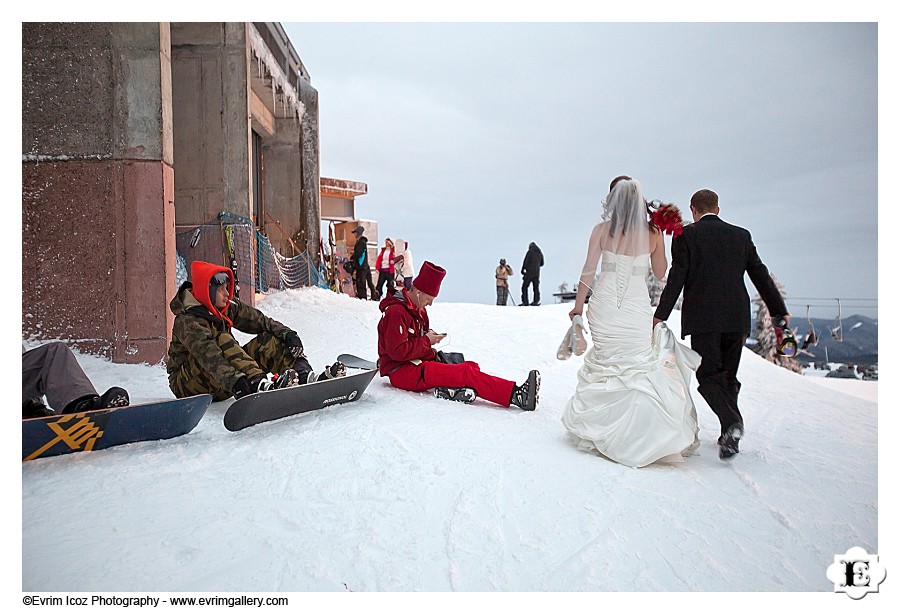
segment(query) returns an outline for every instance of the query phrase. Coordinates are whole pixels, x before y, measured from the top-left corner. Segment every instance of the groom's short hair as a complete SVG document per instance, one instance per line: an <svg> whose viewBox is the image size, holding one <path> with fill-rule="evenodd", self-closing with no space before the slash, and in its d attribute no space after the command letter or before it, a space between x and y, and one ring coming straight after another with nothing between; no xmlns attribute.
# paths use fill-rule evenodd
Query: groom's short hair
<svg viewBox="0 0 900 614"><path fill-rule="evenodd" d="M718 205L718 196L714 191L707 189L701 189L692 195L690 203L693 208L700 213L706 213L713 212Z"/></svg>

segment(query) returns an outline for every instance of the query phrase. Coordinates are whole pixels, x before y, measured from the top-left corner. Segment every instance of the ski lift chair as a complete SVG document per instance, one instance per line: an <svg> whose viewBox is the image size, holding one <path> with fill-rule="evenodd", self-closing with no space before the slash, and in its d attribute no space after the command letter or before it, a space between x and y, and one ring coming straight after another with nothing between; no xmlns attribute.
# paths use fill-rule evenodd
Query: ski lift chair
<svg viewBox="0 0 900 614"><path fill-rule="evenodd" d="M836 299L838 308L838 312L835 321L835 325L830 329L832 337L835 341L839 342L843 342L842 333L843 331L842 326L842 322L841 307L840 298Z"/></svg>
<svg viewBox="0 0 900 614"><path fill-rule="evenodd" d="M810 306L807 304L807 318L809 329L800 349L804 353L812 356L814 355L806 351L809 346L816 347L818 344L818 336L810 316Z"/></svg>

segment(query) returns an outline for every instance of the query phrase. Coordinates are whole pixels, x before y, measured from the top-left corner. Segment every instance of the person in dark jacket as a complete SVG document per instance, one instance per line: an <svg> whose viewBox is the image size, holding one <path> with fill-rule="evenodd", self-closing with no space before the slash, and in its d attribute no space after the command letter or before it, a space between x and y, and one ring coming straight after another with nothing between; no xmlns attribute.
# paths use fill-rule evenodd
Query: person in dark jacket
<svg viewBox="0 0 900 614"><path fill-rule="evenodd" d="M744 280L746 271L772 316L773 322L784 321L785 326L789 325L789 314L781 295L760 257L748 231L719 219L718 194L704 188L692 195L690 207L695 222L684 227L683 232L672 240L672 265L653 320L653 326L668 318L683 289L681 336L691 335L691 347L701 355L701 363L696 373L698 390L718 417L721 425L721 434L718 441L720 458L727 459L739 452L739 441L744 433L743 419L738 407L738 395L741 385L736 376L743 348L750 331L750 302Z"/></svg>
<svg viewBox="0 0 900 614"><path fill-rule="evenodd" d="M446 336L431 330L426 309L436 299L446 270L426 260L422 266L409 291L399 286L394 294L383 299L380 304L382 315L378 325L378 364L381 377L388 377L393 387L416 392L434 389L437 397L470 403L478 396L503 407L515 406L530 411L536 408L541 377L537 370L532 370L523 385L482 372L477 363L470 361L453 364L441 362L442 354L431 348Z"/></svg>
<svg viewBox="0 0 900 614"><path fill-rule="evenodd" d="M107 408L128 406L130 401L127 391L119 387L111 387L100 396L77 361L71 349L62 342L51 342L26 351L23 344L22 365L22 379L23 419L51 416L59 413L68 414ZM43 402L45 395L49 406Z"/></svg>
<svg viewBox="0 0 900 614"><path fill-rule="evenodd" d="M299 335L293 330L234 297L234 280L231 268L195 260L191 265L191 281L184 282L169 305L175 316L172 337L168 352L167 370L170 388L178 398L207 393L217 402L233 396L237 398L260 391L298 385L344 375L346 371L342 363L336 362L316 378L304 352ZM231 332L232 327L257 336L242 347Z"/></svg>
<svg viewBox="0 0 900 614"><path fill-rule="evenodd" d="M523 282L522 283L522 296L520 305L526 306L529 305L536 306L540 305L540 292L539 288L540 278L540 269L544 264L544 260L543 255L539 247L533 242L531 242L525 256L522 267ZM533 286L533 302L529 303L528 294L528 287Z"/></svg>
<svg viewBox="0 0 900 614"><path fill-rule="evenodd" d="M364 230L362 226L358 226L352 231L356 236L356 241L350 258L354 266L356 297L365 301L367 298L366 290L368 286L372 300L377 300L378 295L372 279L371 270L368 259L368 255L367 244L368 240L364 235Z"/></svg>

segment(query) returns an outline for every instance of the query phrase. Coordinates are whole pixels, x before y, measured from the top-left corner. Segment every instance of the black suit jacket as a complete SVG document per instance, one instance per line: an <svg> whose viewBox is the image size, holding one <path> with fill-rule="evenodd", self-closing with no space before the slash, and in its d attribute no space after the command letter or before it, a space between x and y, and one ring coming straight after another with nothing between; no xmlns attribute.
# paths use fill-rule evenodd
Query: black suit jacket
<svg viewBox="0 0 900 614"><path fill-rule="evenodd" d="M672 241L672 264L664 290L661 295L655 317L665 321L673 309L679 295L683 291L681 337L696 333L750 333L750 302L744 280L744 272L748 274L774 319L787 314L785 303L768 270L759 257L748 230L724 222L717 215L707 215L696 222L684 227L683 233Z"/></svg>

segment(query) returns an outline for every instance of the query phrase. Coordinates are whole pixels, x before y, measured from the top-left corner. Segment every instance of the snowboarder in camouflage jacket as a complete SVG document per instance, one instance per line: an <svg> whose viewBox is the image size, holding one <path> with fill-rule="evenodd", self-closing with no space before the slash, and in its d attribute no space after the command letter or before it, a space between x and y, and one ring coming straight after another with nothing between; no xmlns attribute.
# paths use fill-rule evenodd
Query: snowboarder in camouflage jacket
<svg viewBox="0 0 900 614"><path fill-rule="evenodd" d="M183 283L169 305L175 316L172 339L168 352L167 369L170 387L178 398L208 393L217 401L270 389L305 383L316 380L313 370L304 353L302 342L295 331L235 298L233 273L229 268L195 260L191 266L191 281ZM336 363L326 369L318 379L324 379L345 374L343 364ZM232 335L231 327L257 336L242 347ZM268 372L281 375L269 377Z"/></svg>

